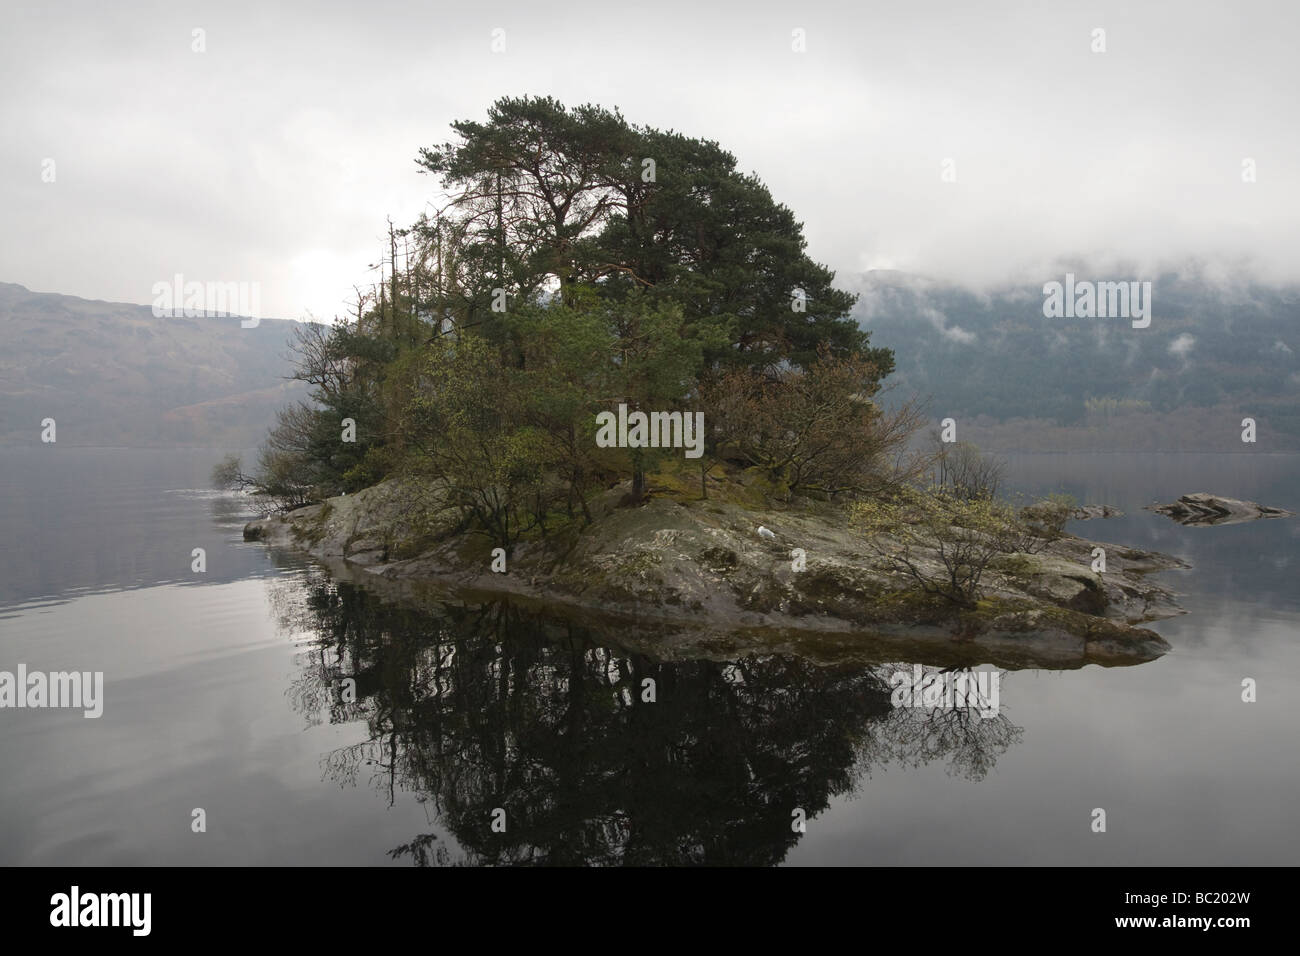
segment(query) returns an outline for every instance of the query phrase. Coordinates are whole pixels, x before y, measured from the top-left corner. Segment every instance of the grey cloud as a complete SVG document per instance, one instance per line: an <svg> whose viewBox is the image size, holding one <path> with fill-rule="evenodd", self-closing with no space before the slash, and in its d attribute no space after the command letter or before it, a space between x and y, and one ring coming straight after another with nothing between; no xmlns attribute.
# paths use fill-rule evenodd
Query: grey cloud
<svg viewBox="0 0 1300 956"><path fill-rule="evenodd" d="M417 148L446 138L451 119L479 117L498 95L531 93L619 106L630 119L720 140L805 222L812 254L844 275L887 266L986 287L1059 275L1065 259L1124 263L1142 279L1189 257L1274 280L1300 281L1300 126L1292 120L1300 67L1292 47L1300 9L1288 2L1096 4L948 3L662 3L652 7L599 4L199 4L7 3L0 19L0 207L5 209L0 280L95 297L148 303L151 283L179 272L201 279L258 281L268 316L335 315L376 256L385 216L410 221L432 197L433 182L414 171ZM507 52L490 53L490 29L507 30ZM807 30L807 53L790 52L790 30ZM1107 53L1089 51L1094 27L1106 29ZM57 160L57 182L41 183L42 159ZM207 30L205 54L189 49L195 27ZM1242 183L1241 163L1254 160L1259 181ZM955 161L956 183L939 178L946 157Z"/></svg>

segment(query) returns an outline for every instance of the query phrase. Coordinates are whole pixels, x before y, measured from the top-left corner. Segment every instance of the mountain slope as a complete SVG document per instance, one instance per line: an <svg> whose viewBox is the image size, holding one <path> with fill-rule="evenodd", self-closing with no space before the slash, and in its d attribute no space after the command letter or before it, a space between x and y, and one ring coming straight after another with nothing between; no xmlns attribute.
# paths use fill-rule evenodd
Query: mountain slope
<svg viewBox="0 0 1300 956"><path fill-rule="evenodd" d="M244 329L237 318L155 318L149 306L93 301L70 296L32 292L16 284L0 283L0 444L39 443L43 418L56 419L58 442L73 445L203 445L244 448L260 442L277 409L307 392L301 384L285 380L292 368L286 350L294 322L263 318L257 327Z"/></svg>
<svg viewBox="0 0 1300 956"><path fill-rule="evenodd" d="M1214 284L1191 274L1168 274L1153 281L1151 325L1137 330L1123 318L1045 318L1041 285L1010 288L982 295L958 287L896 272L871 272L859 278L857 316L876 344L896 351L896 393L929 395L934 419L952 417L974 430L958 435L994 447L1025 449L1137 449L1241 451L1241 419L1250 416L1258 422L1257 451L1300 449L1300 289ZM1079 279L1121 278L1080 274Z"/></svg>
<svg viewBox="0 0 1300 956"><path fill-rule="evenodd" d="M932 418L956 418L960 436L989 448L1032 450L1154 450L1279 451L1300 449L1300 288L1213 284L1193 274L1168 274L1154 280L1152 325L1136 330L1124 319L1044 318L1041 284L983 293L899 272L866 272L849 286L861 294L855 314L876 343L896 350L895 398L917 393L929 397ZM306 394L305 386L286 379L292 368L286 349L294 322L264 318L256 328L242 329L237 318L155 318L149 307L32 292L19 285L0 283L0 444L39 442L43 418L57 419L59 441L79 445L197 445L246 448L259 442L278 408ZM1240 421L1249 416L1258 422L1258 443L1242 446Z"/></svg>

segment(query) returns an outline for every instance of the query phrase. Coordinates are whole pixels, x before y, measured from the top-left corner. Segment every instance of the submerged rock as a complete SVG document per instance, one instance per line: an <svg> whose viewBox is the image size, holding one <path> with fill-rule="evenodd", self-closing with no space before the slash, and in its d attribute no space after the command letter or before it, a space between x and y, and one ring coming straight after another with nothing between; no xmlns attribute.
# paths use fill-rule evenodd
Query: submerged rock
<svg viewBox="0 0 1300 956"><path fill-rule="evenodd" d="M1228 525L1266 518L1295 516L1295 512L1205 493L1194 493L1181 496L1177 501L1166 504L1149 505L1146 509L1165 515L1179 523L1188 526Z"/></svg>

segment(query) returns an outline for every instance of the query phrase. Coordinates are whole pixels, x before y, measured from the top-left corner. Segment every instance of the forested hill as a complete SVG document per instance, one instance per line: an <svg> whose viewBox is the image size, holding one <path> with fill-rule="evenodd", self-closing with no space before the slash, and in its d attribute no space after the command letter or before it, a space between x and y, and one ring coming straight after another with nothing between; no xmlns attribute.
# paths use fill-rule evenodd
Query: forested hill
<svg viewBox="0 0 1300 956"><path fill-rule="evenodd" d="M1300 450L1300 289L1245 284L1225 286L1186 276L1167 275L1153 281L1151 326L1137 329L1123 318L1045 318L1042 283L981 295L959 287L893 271L873 271L849 285L861 294L855 313L862 325L872 330L872 343L895 351L895 395L916 392L932 396L930 410L935 420L950 416L970 426L960 437L1003 450L1171 450L1242 451L1241 418L1254 417L1258 423L1257 451ZM1079 269L1078 278L1102 281L1120 276L1088 276Z"/></svg>
<svg viewBox="0 0 1300 956"><path fill-rule="evenodd" d="M1248 415L1259 422L1258 451L1300 450L1300 289L1245 285L1227 287L1188 277L1164 276L1154 282L1152 325L1135 330L1126 319L1045 319L1041 284L984 294L900 272L874 271L845 284L861 294L855 313L875 344L895 350L894 395L929 394L933 419L951 416L972 429L961 435L990 448L1037 450L1165 449L1240 450L1240 420ZM292 322L268 319L246 330L233 318L154 318L149 307L32 292L19 285L0 282L0 445L39 441L41 419L56 418L59 441L84 445L180 444L246 448L260 441L278 409L306 393L299 384L286 381L292 366L286 355Z"/></svg>
<svg viewBox="0 0 1300 956"><path fill-rule="evenodd" d="M255 328L242 328L238 318L156 318L149 306L86 300L72 296L32 292L17 284L0 283L0 445L39 443L43 418L56 419L58 443L73 445L186 445L237 448L258 444L274 420L276 410L305 393L305 387L285 380L293 367L286 354L293 322L263 318Z"/></svg>

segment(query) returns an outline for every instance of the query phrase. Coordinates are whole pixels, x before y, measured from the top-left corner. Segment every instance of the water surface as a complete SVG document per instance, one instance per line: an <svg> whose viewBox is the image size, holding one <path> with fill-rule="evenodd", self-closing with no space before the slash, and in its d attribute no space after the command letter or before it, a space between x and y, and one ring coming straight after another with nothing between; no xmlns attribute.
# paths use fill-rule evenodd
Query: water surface
<svg viewBox="0 0 1300 956"><path fill-rule="evenodd" d="M241 540L249 501L205 488L218 452L65 448L0 449L0 523L8 542L0 561L0 669L104 671L104 717L90 721L74 710L0 710L0 864L294 864L615 863L874 864L997 863L1295 864L1298 844L1291 818L1300 769L1300 592L1294 587L1299 521L1277 520L1214 528L1184 528L1140 505L1203 490L1300 511L1300 457L1262 455L1049 455L1012 458L1011 485L1028 493L1062 492L1125 509L1127 517L1071 526L1093 539L1179 554L1194 568L1162 575L1190 613L1152 626L1174 646L1162 659L1132 667L1013 671L1002 675L999 716L892 708L885 668L817 666L790 656L662 663L623 649L617 631L594 632L498 603L411 609L331 577L305 559ZM1258 681L1258 702L1241 702L1241 680ZM1095 807L1107 810L1107 833L1090 831ZM193 548L206 550L206 573L191 571ZM191 832L193 809L206 811L207 832ZM492 831L495 810L505 810L505 833ZM654 680L655 702L641 699L645 679ZM792 827L795 810L807 817L806 833Z"/></svg>

